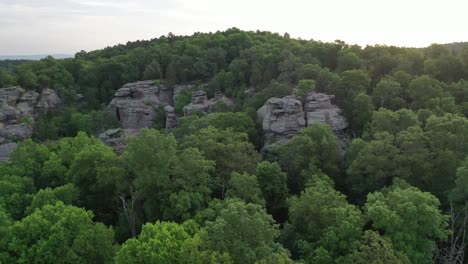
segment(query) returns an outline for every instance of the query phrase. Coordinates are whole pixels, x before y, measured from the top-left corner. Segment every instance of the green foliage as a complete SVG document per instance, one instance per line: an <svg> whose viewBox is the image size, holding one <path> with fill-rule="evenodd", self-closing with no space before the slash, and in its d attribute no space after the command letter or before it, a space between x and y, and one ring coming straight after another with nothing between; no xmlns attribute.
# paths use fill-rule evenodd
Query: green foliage
<svg viewBox="0 0 468 264"><path fill-rule="evenodd" d="M299 84L297 88L296 95L302 98L303 97L304 97L310 92L314 91L315 89L315 81L310 79L304 79L299 81Z"/></svg>
<svg viewBox="0 0 468 264"><path fill-rule="evenodd" d="M5 263L40 263L44 262L53 263L112 263L115 249L112 229L106 227L102 224L92 222L93 214L80 208L69 206L60 202L54 205L46 205L13 225L9 231L8 241L9 245L6 251L9 256L5 259Z"/></svg>
<svg viewBox="0 0 468 264"><path fill-rule="evenodd" d="M252 144L247 141L247 135L244 133L235 133L232 129L220 130L211 126L200 130L198 132L187 136L183 139L182 147L194 147L200 149L206 159L211 160L215 162L215 177L214 181L216 193L220 193L223 198L232 172L249 173L253 173L256 165L259 159L259 155L255 150Z"/></svg>
<svg viewBox="0 0 468 264"><path fill-rule="evenodd" d="M183 253L185 245L191 238L190 234L186 230L183 225L170 222L159 222L159 221L154 224L148 223L144 225L141 233L138 237L127 240L122 246L116 254L115 263L168 263L185 263L186 260L183 259Z"/></svg>
<svg viewBox="0 0 468 264"><path fill-rule="evenodd" d="M265 207L265 201L255 175L250 175L247 173L242 174L235 172L233 172L228 183L228 186L226 194L226 198L237 198L243 200L247 203L252 203L261 205Z"/></svg>
<svg viewBox="0 0 468 264"><path fill-rule="evenodd" d="M462 203L467 201L468 199L468 158L466 158L464 162L462 164L457 170L454 189L450 192L449 196L451 201L453 202Z"/></svg>
<svg viewBox="0 0 468 264"><path fill-rule="evenodd" d="M360 241L356 241L353 246L353 252L345 258L345 263L366 264L395 264L410 263L406 256L399 256L395 251L391 242L385 238L381 237L377 232L373 231L366 231L362 237Z"/></svg>
<svg viewBox="0 0 468 264"><path fill-rule="evenodd" d="M79 197L79 189L71 184L66 184L68 185L61 186L53 189L49 188L39 190L34 196L31 202L31 204L27 209L27 213L29 214L33 213L35 209L41 208L46 205L55 205L59 201L60 201L67 205L73 205L78 201Z"/></svg>
<svg viewBox="0 0 468 264"><path fill-rule="evenodd" d="M288 175L288 185L292 193L297 194L304 189L310 173L321 171L336 179L338 175L340 158L339 147L336 137L329 126L324 124L316 123L302 130L300 135L293 137L290 141L283 145L278 145L273 151L278 157L279 163Z"/></svg>
<svg viewBox="0 0 468 264"><path fill-rule="evenodd" d="M351 250L353 242L359 240L364 222L361 212L356 206L348 204L344 195L336 191L331 180L327 177L313 176L306 189L300 195L290 198L289 223L283 228L283 239L284 243L296 257L300 257L308 262L312 262L318 259L323 259L324 255L334 259L348 254Z"/></svg>
<svg viewBox="0 0 468 264"><path fill-rule="evenodd" d="M281 171L279 164L275 162L271 163L267 161L262 161L264 162L259 163L256 169L255 173L264 198L266 202L266 207L271 214L275 217L275 219L281 222L284 222L286 218L286 213L287 207L286 200L288 196L287 178L287 174Z"/></svg>
<svg viewBox="0 0 468 264"><path fill-rule="evenodd" d="M222 207L213 221L206 221L205 226L206 233L202 233L205 247L210 250L229 253L234 261L234 263L253 263L258 260L265 258L276 252L281 252L284 250L275 240L279 234L278 226L274 222L271 216L267 214L263 208L259 205L247 203L247 204L242 201L234 199L228 199L223 202Z"/></svg>
<svg viewBox="0 0 468 264"><path fill-rule="evenodd" d="M444 239L448 236L448 217L444 216L439 209L440 203L437 198L429 193L421 191L413 187L409 187L399 184L394 184L389 190L385 190L369 194L364 208L367 219L371 221L373 228L383 231L384 235L392 240L395 250L399 253L407 256L411 263L432 263L432 255L436 241Z"/></svg>

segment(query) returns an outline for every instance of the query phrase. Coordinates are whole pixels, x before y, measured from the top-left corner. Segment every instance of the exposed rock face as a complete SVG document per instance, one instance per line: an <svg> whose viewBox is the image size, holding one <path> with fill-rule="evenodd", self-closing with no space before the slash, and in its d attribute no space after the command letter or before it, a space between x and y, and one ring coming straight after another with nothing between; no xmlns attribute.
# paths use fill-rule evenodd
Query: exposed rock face
<svg viewBox="0 0 468 264"><path fill-rule="evenodd" d="M261 120L265 138L266 140L265 145L277 142L277 141L286 142L294 136L299 134L302 129L306 126L306 122L305 115L302 104L297 98L290 96L282 98L270 98L263 107L258 110L258 114Z"/></svg>
<svg viewBox="0 0 468 264"><path fill-rule="evenodd" d="M192 115L197 113L206 114L216 111L217 104L221 103L228 108L232 108L234 103L228 98L222 94L217 93L213 99L208 99L206 92L202 91L197 91L193 93L191 103L183 108L184 115Z"/></svg>
<svg viewBox="0 0 468 264"><path fill-rule="evenodd" d="M125 130L118 128L114 129L108 130L99 135L99 139L105 143L106 145L111 146L115 150L118 155L122 154L125 147L126 134L125 136Z"/></svg>
<svg viewBox="0 0 468 264"><path fill-rule="evenodd" d="M123 129L134 129L149 128L154 126L157 117L156 114L157 110L162 104L158 96L159 88L154 85L153 81L141 81L139 82L126 84L115 93L114 98L109 105L111 110L111 112L115 119L119 121Z"/></svg>
<svg viewBox="0 0 468 264"><path fill-rule="evenodd" d="M341 110L337 106L332 104L331 101L334 97L333 95L327 95L322 93L318 93L312 92L307 95L305 100L304 109L306 113L307 124L310 125L317 122L329 124L332 127L333 131L338 131L346 129L349 125L345 117L341 115Z"/></svg>
<svg viewBox="0 0 468 264"><path fill-rule="evenodd" d="M125 146L125 138L136 135L143 128L152 128L163 113L166 120L166 129L168 132L179 125L178 117L173 106L178 95L183 91L192 89L193 85L177 85L173 88L166 87L163 85L155 85L153 81L149 80L126 84L115 93L114 98L109 105L111 116L117 120L120 124L121 128L106 131L99 136L102 141L115 149L117 153L121 154ZM159 110L164 109L164 113Z"/></svg>
<svg viewBox="0 0 468 264"><path fill-rule="evenodd" d="M164 108L166 120L165 126L165 130L169 132L170 131L171 131L179 126L179 122L178 117L173 106L167 106Z"/></svg>
<svg viewBox="0 0 468 264"><path fill-rule="evenodd" d="M54 91L50 89L44 89L41 94L39 94L33 91L26 91L20 87L0 88L0 145L0 161L8 160L9 154L16 145L14 141L22 140L30 138L32 136L33 130L32 126L30 125L39 114L46 113L50 111L53 111L61 107L62 101Z"/></svg>
<svg viewBox="0 0 468 264"><path fill-rule="evenodd" d="M60 107L62 102L60 98L58 96L53 90L49 89L44 89L42 92L36 105L36 110L37 108L39 112L45 113L51 109L56 109Z"/></svg>
<svg viewBox="0 0 468 264"><path fill-rule="evenodd" d="M0 162L4 162L9 160L10 158L10 156L13 150L16 148L17 144L13 142L9 143L1 144L0 147Z"/></svg>
<svg viewBox="0 0 468 264"><path fill-rule="evenodd" d="M334 96L321 93L311 92L306 97L302 103L300 99L293 96L287 96L283 98L271 98L257 111L257 115L262 124L265 141L265 149L269 148L271 144L278 142L286 142L294 136L300 133L303 128L318 122L329 124L337 136L343 149L349 144L349 140L343 131L349 126L347 120L341 115L341 111L337 106L332 104L331 100Z"/></svg>

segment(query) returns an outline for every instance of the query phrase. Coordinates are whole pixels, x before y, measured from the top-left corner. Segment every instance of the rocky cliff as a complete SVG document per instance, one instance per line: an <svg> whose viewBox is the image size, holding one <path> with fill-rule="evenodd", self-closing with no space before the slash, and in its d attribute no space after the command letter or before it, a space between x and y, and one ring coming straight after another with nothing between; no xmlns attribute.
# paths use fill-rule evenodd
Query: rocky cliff
<svg viewBox="0 0 468 264"><path fill-rule="evenodd" d="M349 125L347 121L341 114L341 110L331 102L334 96L321 93L311 92L303 100L293 96L288 96L281 98L271 98L257 111L257 115L262 125L264 136L264 149L268 149L273 144L279 142L286 142L296 135L298 135L303 128L318 122L329 124L337 136L340 144L343 149L349 144L349 140L345 135L344 131Z"/></svg>
<svg viewBox="0 0 468 264"><path fill-rule="evenodd" d="M33 132L33 128L31 125L38 116L45 113L59 109L62 105L62 102L54 90L48 89L44 89L40 94L34 91L26 91L20 87L0 88L0 161L8 160L11 152L16 145L16 142L22 140L30 138Z"/></svg>

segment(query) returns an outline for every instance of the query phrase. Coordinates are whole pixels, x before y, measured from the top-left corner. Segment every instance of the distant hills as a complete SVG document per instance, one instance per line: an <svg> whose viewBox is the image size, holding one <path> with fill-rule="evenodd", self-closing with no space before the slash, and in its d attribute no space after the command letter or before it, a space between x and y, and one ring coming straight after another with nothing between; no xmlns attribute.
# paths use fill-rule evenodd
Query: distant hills
<svg viewBox="0 0 468 264"><path fill-rule="evenodd" d="M35 55L0 55L0 60L39 60L44 58L48 56L51 56L55 58L56 59L73 58L74 56L75 55L67 54L37 54Z"/></svg>
<svg viewBox="0 0 468 264"><path fill-rule="evenodd" d="M468 42L452 42L454 43L442 44L442 45L451 51L457 54L461 54L464 50L467 46L468 48Z"/></svg>

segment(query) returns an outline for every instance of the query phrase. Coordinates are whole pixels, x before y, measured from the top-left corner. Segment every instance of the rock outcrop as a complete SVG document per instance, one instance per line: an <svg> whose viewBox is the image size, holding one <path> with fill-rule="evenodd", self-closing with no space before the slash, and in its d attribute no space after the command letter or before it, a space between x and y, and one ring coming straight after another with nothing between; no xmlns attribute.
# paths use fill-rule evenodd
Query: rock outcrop
<svg viewBox="0 0 468 264"><path fill-rule="evenodd" d="M8 160L9 155L16 145L14 142L30 138L33 133L33 129L31 125L38 116L45 113L59 109L62 105L62 101L55 92L54 90L49 89L45 89L39 94L34 91L26 91L20 87L9 87L0 89L0 160Z"/></svg>
<svg viewBox="0 0 468 264"><path fill-rule="evenodd" d="M165 125L165 129L167 132L171 131L179 126L179 122L178 117L175 111L174 107L170 106L166 106L164 109L165 113L165 118L166 120Z"/></svg>
<svg viewBox="0 0 468 264"><path fill-rule="evenodd" d="M125 143L126 137L130 133L131 135L133 131L131 132L120 128L115 128L117 129L111 129L104 132L100 134L98 138L107 145L113 148L118 155L122 154L125 147Z"/></svg>
<svg viewBox="0 0 468 264"><path fill-rule="evenodd" d="M98 137L108 145L113 147L117 153L121 153L124 149L126 137L137 135L142 128L150 128L154 127L157 121L164 115L165 121L165 129L169 131L179 126L178 116L173 106L179 94L187 90L191 90L193 85L177 85L172 88L167 87L163 85L157 85L150 80L126 84L115 93L114 98L109 105L109 109L113 118L120 124L120 128L106 131Z"/></svg>
<svg viewBox="0 0 468 264"><path fill-rule="evenodd" d="M303 101L296 97L292 96L288 96L281 98L271 98L257 111L257 115L262 125L265 140L264 145L264 149L268 149L273 144L279 142L286 142L294 136L299 134L302 129L315 123L325 123L331 126L338 138L343 150L349 144L349 140L343 131L349 126L347 121L341 114L341 110L335 105L330 102L335 96L321 93L312 92L307 95Z"/></svg>
<svg viewBox="0 0 468 264"><path fill-rule="evenodd" d="M206 92L202 91L197 91L193 93L191 103L183 108L184 115L191 115L199 113L202 114L207 114L216 111L216 107L221 106L228 108L232 108L234 104L232 100L220 93L215 94L215 97L211 99L208 99Z"/></svg>
<svg viewBox="0 0 468 264"><path fill-rule="evenodd" d="M153 127L156 121L158 108L163 105L158 96L159 91L158 87L154 85L153 81L142 81L140 82L126 84L115 93L114 98L109 105L112 116L120 123L122 128L127 129L137 129Z"/></svg>
<svg viewBox="0 0 468 264"><path fill-rule="evenodd" d="M276 142L286 142L294 136L299 134L302 129L307 125L302 104L298 99L292 96L288 96L283 98L270 98L263 107L258 110L257 113L262 124L266 146Z"/></svg>

